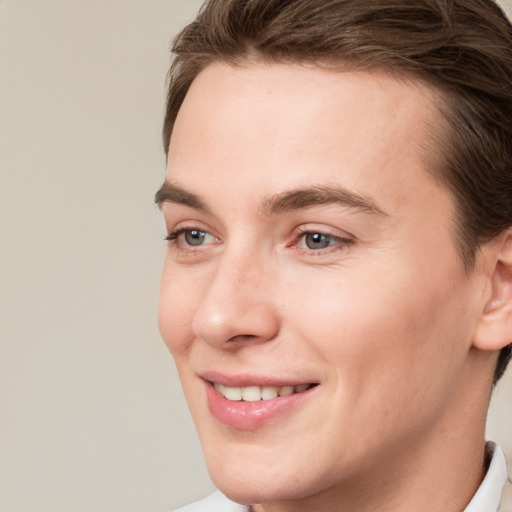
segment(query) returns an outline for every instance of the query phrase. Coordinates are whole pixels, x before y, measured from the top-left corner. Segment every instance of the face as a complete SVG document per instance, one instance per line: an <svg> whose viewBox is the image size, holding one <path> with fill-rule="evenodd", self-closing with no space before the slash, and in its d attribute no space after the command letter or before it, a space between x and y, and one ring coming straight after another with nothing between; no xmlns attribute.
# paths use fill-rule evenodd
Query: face
<svg viewBox="0 0 512 512"><path fill-rule="evenodd" d="M404 458L431 448L450 424L462 392L460 384L476 318L475 279L466 275L454 241L454 203L449 193L428 174L423 155L429 140L426 120L432 120L434 96L426 88L378 74L359 72L332 72L299 65L267 65L257 63L235 68L222 64L209 65L194 81L178 116L171 140L166 183L160 193L169 239L162 278L159 317L162 335L174 357L214 483L233 499L248 504L324 497L357 483L363 476L391 473Z"/></svg>

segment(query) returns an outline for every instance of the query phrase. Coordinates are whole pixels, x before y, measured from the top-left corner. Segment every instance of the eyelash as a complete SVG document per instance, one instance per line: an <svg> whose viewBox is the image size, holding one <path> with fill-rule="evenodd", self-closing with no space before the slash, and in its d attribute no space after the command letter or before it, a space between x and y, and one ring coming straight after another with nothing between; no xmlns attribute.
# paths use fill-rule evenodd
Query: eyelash
<svg viewBox="0 0 512 512"><path fill-rule="evenodd" d="M294 234L294 238L292 242L289 246L304 255L321 256L337 251L344 250L355 243L354 237L346 238L335 235L318 230L304 228L299 230ZM211 245L209 244L198 244L197 246L191 245L180 239L183 234L195 232L203 233L217 239L212 234L205 230L193 227L180 227L169 233L164 239L171 244L175 250L181 253L193 253L200 249L204 245ZM308 235L319 235L334 242L322 248L313 249L305 247L298 247L299 243Z"/></svg>
<svg viewBox="0 0 512 512"><path fill-rule="evenodd" d="M200 231L198 230L183 228L179 228L169 233L168 233L164 239L164 240L169 241L174 241L182 234L187 231Z"/></svg>

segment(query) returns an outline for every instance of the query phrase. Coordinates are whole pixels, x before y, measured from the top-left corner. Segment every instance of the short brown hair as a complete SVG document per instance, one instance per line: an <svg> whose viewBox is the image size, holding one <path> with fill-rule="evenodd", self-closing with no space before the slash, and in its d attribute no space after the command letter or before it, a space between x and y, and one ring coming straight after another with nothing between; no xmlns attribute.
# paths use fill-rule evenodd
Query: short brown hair
<svg viewBox="0 0 512 512"><path fill-rule="evenodd" d="M343 63L353 69L365 70L376 69L426 82L440 93L440 111L446 127L438 127L439 134L435 137L439 151L435 174L453 193L457 206L457 244L466 269L472 268L478 247L512 225L512 26L503 12L493 0L210 0L205 2L196 19L176 37L173 48L174 58L169 74L168 100L163 132L164 147L167 153L175 120L192 81L210 63L218 61L239 65L254 58L271 62ZM501 351L495 374L495 383L502 375L511 357L512 344Z"/></svg>

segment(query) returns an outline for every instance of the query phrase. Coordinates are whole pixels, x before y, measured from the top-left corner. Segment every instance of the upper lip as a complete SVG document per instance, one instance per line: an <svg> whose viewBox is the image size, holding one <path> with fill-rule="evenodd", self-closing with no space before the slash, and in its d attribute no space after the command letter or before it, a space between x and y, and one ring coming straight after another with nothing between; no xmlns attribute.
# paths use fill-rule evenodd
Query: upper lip
<svg viewBox="0 0 512 512"><path fill-rule="evenodd" d="M308 380L300 378L285 378L270 376L243 374L234 374L228 375L214 371L207 371L199 373L200 377L206 381L213 383L218 383L230 387L268 386L278 387L289 386L297 386L303 384L315 384L318 382L314 380Z"/></svg>

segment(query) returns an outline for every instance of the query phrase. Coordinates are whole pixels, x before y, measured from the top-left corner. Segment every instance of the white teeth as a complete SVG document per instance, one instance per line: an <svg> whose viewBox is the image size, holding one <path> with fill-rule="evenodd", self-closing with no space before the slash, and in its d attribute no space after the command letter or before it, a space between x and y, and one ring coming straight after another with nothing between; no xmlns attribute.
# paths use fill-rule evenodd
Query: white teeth
<svg viewBox="0 0 512 512"><path fill-rule="evenodd" d="M223 393L225 397L229 400L234 401L238 401L242 400L242 388L238 387L231 387L225 386L224 393Z"/></svg>
<svg viewBox="0 0 512 512"><path fill-rule="evenodd" d="M219 383L215 382L214 385L215 389L221 394L224 395L225 387L225 386Z"/></svg>
<svg viewBox="0 0 512 512"><path fill-rule="evenodd" d="M261 396L262 400L269 400L277 397L278 395L278 388L270 386L265 386L261 388Z"/></svg>
<svg viewBox="0 0 512 512"><path fill-rule="evenodd" d="M269 400L279 397L289 396L296 393L300 393L305 391L312 386L309 384L303 384L295 386L296 387L289 385L280 387L270 386L264 386L230 387L218 383L214 383L215 389L227 399L231 401L246 401L253 402L261 400Z"/></svg>
<svg viewBox="0 0 512 512"><path fill-rule="evenodd" d="M252 402L261 400L261 388L258 386L252 386L248 387L242 388L242 398L244 401L248 401Z"/></svg>

